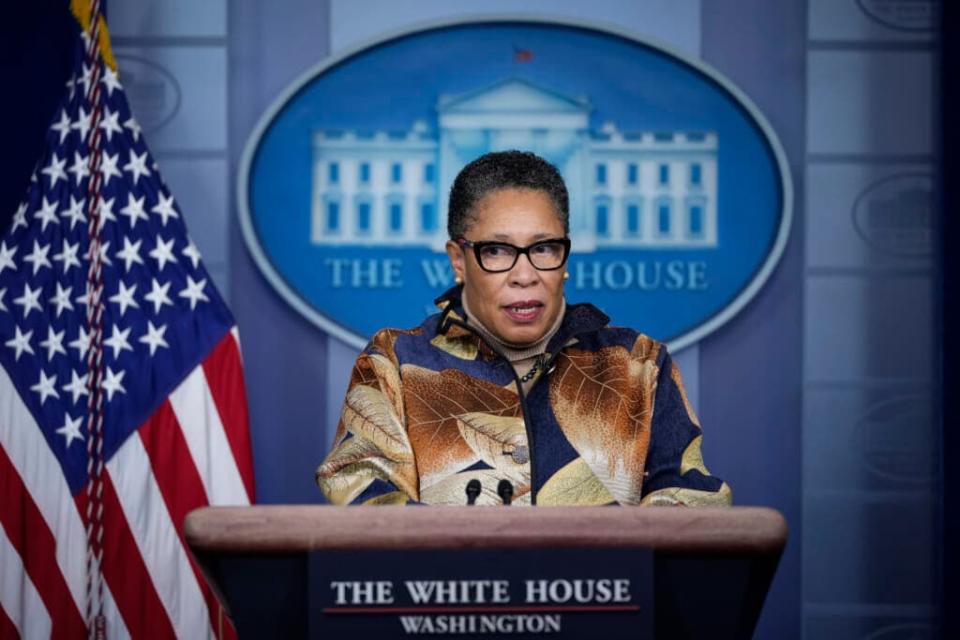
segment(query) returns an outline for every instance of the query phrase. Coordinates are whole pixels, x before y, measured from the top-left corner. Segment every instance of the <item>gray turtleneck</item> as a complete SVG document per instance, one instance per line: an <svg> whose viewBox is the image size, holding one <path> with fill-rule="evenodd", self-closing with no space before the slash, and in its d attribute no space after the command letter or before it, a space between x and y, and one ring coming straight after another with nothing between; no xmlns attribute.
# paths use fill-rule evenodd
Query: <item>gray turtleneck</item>
<svg viewBox="0 0 960 640"><path fill-rule="evenodd" d="M556 318L552 325L541 338L531 343L523 344L510 343L503 340L491 331L477 319L470 309L465 288L461 295L461 300L468 324L474 328L491 346L505 355L519 377L527 373L535 363L537 358L544 353L549 342L559 328L565 313L565 299L561 298L561 306ZM541 374L539 373L531 379L522 383L525 394Z"/></svg>

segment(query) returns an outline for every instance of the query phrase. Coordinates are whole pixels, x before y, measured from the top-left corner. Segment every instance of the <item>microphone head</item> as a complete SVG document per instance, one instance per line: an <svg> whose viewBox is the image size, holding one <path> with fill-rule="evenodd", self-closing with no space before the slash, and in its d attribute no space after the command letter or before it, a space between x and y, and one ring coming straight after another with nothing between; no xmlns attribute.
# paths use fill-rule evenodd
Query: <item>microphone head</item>
<svg viewBox="0 0 960 640"><path fill-rule="evenodd" d="M503 501L505 505L509 505L511 503L514 490L512 483L508 479L503 479L498 483L497 492Z"/></svg>
<svg viewBox="0 0 960 640"><path fill-rule="evenodd" d="M468 482L465 488L465 492L468 500L467 505L473 505L481 492L481 482L475 478Z"/></svg>

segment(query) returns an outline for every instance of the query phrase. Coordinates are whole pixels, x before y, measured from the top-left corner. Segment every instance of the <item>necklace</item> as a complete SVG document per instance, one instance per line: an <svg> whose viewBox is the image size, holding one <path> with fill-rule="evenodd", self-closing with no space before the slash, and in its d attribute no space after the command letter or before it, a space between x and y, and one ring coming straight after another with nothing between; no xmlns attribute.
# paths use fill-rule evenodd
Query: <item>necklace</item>
<svg viewBox="0 0 960 640"><path fill-rule="evenodd" d="M521 383L527 382L533 378L537 373L540 369L543 363L544 354L540 354L536 359L533 365L529 371L520 378Z"/></svg>

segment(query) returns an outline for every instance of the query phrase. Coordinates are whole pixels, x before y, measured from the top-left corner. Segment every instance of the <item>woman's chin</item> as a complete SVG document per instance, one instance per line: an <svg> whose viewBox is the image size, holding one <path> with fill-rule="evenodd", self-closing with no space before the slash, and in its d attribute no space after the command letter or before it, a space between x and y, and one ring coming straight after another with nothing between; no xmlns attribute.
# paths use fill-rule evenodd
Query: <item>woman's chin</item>
<svg viewBox="0 0 960 640"><path fill-rule="evenodd" d="M504 328L500 336L501 339L510 344L516 344L521 345L535 342L541 338L544 334L546 329L540 325L540 322L535 325L531 325L515 326Z"/></svg>

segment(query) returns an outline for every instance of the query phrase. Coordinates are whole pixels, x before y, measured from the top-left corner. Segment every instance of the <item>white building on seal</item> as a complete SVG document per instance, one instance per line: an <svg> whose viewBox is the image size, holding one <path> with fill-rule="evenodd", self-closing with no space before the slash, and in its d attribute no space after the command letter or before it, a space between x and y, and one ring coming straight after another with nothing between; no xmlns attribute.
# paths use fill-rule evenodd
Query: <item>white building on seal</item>
<svg viewBox="0 0 960 640"><path fill-rule="evenodd" d="M612 123L605 123L599 131L589 129L590 104L585 98L571 98L514 78L465 95L438 98L436 127L418 120L408 132L318 131L314 132L311 241L318 245L355 245L426 246L442 252L446 237L446 201L453 179L466 163L487 152L510 149L531 150L560 168L570 193L571 235L574 251L587 252L606 247L657 248L707 248L717 246L717 135L711 132L679 132L621 131Z"/></svg>

